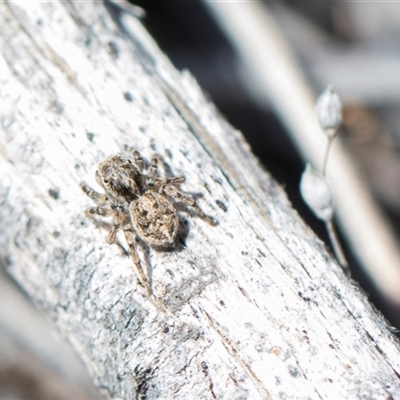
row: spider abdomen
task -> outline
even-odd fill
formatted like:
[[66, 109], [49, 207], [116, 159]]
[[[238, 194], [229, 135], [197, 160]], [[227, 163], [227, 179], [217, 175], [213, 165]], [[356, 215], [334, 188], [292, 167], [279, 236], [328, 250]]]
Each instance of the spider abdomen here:
[[131, 222], [135, 230], [140, 238], [151, 245], [164, 247], [173, 245], [177, 235], [179, 224], [177, 212], [173, 204], [169, 201], [167, 197], [160, 193], [148, 191], [130, 204], [129, 209], [131, 217]]

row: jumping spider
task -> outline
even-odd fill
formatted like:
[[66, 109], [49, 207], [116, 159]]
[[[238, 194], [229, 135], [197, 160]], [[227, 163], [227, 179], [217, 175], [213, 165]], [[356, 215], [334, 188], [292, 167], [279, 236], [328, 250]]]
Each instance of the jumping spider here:
[[171, 199], [179, 201], [195, 209], [197, 213], [211, 225], [216, 225], [217, 221], [208, 216], [202, 211], [193, 198], [178, 191], [177, 187], [185, 181], [185, 176], [178, 176], [167, 178], [157, 177], [158, 163], [158, 156], [153, 156], [148, 168], [144, 168], [144, 162], [139, 152], [132, 149], [129, 155], [117, 154], [108, 158], [100, 164], [96, 173], [96, 180], [106, 193], [98, 193], [83, 182], [80, 188], [99, 205], [86, 210], [87, 216], [112, 216], [112, 227], [106, 240], [110, 244], [115, 242], [118, 229], [123, 230], [132, 260], [138, 271], [142, 282], [151, 294], [150, 286], [141, 266], [140, 260], [135, 248], [135, 234], [144, 242], [151, 246], [162, 247], [173, 247], [176, 241], [179, 225], [178, 213]]

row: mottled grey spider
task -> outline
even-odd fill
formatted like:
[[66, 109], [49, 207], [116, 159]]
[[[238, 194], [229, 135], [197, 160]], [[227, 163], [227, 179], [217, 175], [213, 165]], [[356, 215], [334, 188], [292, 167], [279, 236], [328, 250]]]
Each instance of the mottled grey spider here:
[[158, 165], [157, 155], [152, 157], [149, 167], [145, 170], [143, 160], [139, 152], [132, 149], [129, 156], [119, 153], [108, 158], [100, 164], [96, 173], [96, 181], [104, 190], [104, 194], [95, 191], [85, 183], [81, 183], [82, 190], [99, 205], [86, 209], [87, 216], [113, 216], [112, 227], [106, 240], [110, 244], [114, 243], [118, 229], [123, 230], [132, 260], [138, 271], [142, 282], [150, 293], [151, 289], [140, 262], [140, 260], [135, 248], [135, 234], [144, 242], [151, 246], [166, 248], [175, 246], [179, 225], [178, 213], [171, 199], [179, 201], [195, 209], [197, 213], [211, 225], [216, 225], [217, 221], [203, 212], [192, 197], [182, 193], [175, 188], [185, 181], [185, 176], [178, 176], [167, 178], [157, 177]]

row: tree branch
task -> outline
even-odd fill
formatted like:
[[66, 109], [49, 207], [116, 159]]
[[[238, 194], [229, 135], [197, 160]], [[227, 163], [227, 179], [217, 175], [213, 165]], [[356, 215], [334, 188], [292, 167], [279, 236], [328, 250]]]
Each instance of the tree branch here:
[[[378, 399], [396, 396], [400, 389], [399, 346], [379, 313], [375, 312], [354, 284], [349, 282], [318, 240], [291, 207], [282, 189], [259, 165], [242, 136], [227, 123], [205, 97], [189, 73], [175, 71], [134, 16], [124, 15], [123, 26], [129, 26], [130, 39], [120, 31], [102, 4], [94, 2], [47, 2], [0, 3], [0, 20], [3, 31], [0, 41], [1, 118], [0, 165], [0, 216], [2, 223], [0, 244], [8, 270], [39, 307], [43, 309], [84, 360], [98, 388], [109, 398], [233, 399], [361, 397]], [[126, 244], [121, 236], [121, 247], [105, 244], [107, 231], [89, 221], [83, 213], [89, 202], [78, 186], [82, 179], [95, 187], [94, 173], [98, 164], [108, 156], [121, 151], [126, 143], [139, 150], [147, 160], [156, 152], [163, 157], [167, 173], [187, 176], [183, 189], [196, 197], [203, 210], [219, 220], [219, 226], [211, 227], [203, 220], [180, 208], [181, 233], [179, 246], [169, 252], [141, 247], [139, 255], [152, 276], [153, 293], [163, 308], [157, 306], [139, 283], [135, 269], [125, 253]]]

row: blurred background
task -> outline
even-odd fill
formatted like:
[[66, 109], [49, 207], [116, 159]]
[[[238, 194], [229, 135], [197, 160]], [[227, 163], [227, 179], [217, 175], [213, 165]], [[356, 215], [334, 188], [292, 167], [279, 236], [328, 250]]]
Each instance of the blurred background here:
[[[267, 8], [291, 49], [299, 67], [316, 95], [332, 82], [344, 105], [343, 124], [339, 134], [378, 203], [398, 236], [400, 228], [400, 27], [400, 3], [326, 1], [320, 2], [276, 1], [258, 2]], [[285, 189], [294, 207], [322, 240], [330, 247], [324, 224], [315, 218], [300, 197], [298, 187], [304, 163], [272, 106], [258, 97], [252, 81], [207, 7], [199, 0], [177, 1], [138, 0], [133, 3], [143, 8], [147, 14], [142, 22], [177, 69], [188, 69], [196, 78], [203, 89], [230, 123], [241, 131], [264, 166]], [[0, 400], [23, 399], [81, 399], [98, 398], [82, 368], [66, 344], [59, 339], [41, 315], [31, 320], [34, 310], [15, 286], [0, 287], [0, 292], [13, 298], [14, 306], [26, 310], [25, 325], [9, 327], [6, 320], [14, 308], [0, 305]], [[375, 286], [354, 258], [342, 236], [341, 240], [354, 278], [393, 327], [400, 328], [400, 309], [375, 290]], [[37, 342], [46, 343], [50, 350], [39, 348]], [[29, 341], [28, 336], [41, 339]], [[47, 330], [48, 336], [42, 337]]]

